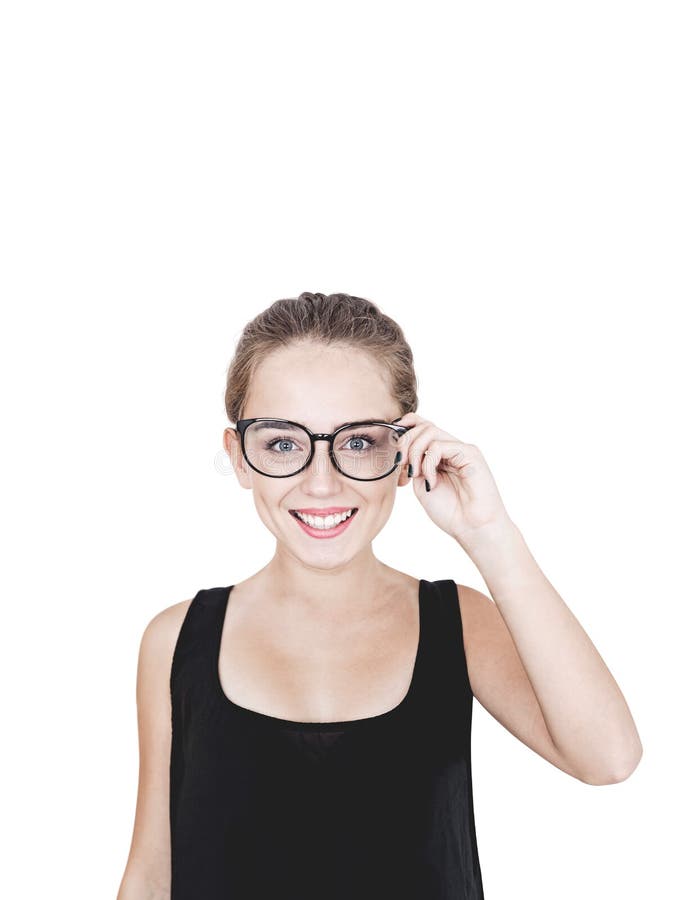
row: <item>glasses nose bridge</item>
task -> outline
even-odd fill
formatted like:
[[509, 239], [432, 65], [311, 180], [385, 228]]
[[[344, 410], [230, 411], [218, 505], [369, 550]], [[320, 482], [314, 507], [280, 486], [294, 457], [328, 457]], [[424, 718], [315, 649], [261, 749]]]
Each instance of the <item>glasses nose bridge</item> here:
[[326, 441], [330, 444], [332, 444], [335, 433], [331, 434], [325, 433], [312, 433], [312, 442], [321, 441]]
[[[328, 445], [326, 452], [326, 458], [331, 465], [335, 462], [332, 458], [333, 448], [333, 441], [335, 436], [335, 432], [331, 434], [325, 433], [313, 433], [309, 436], [311, 437], [312, 451], [310, 455], [310, 460], [308, 464], [312, 465], [317, 457], [316, 453], [317, 445], [317, 441], [325, 441]], [[337, 472], [340, 472], [336, 464], [334, 467]]]
[[316, 453], [316, 445], [317, 441], [324, 441], [329, 445], [327, 451], [329, 459], [332, 452], [334, 434], [322, 433], [312, 433], [311, 437], [312, 449], [311, 457], [313, 458]]

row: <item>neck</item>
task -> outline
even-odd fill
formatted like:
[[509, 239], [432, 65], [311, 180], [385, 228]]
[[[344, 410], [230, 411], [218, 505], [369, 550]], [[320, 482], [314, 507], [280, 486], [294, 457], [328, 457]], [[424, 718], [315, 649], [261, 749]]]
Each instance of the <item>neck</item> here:
[[266, 594], [284, 610], [292, 609], [297, 614], [303, 614], [315, 617], [323, 616], [331, 620], [349, 620], [363, 618], [385, 604], [381, 589], [391, 581], [395, 571], [378, 560], [369, 546], [367, 550], [341, 565], [322, 568], [308, 564], [278, 549], [272, 560], [255, 577], [263, 583]]

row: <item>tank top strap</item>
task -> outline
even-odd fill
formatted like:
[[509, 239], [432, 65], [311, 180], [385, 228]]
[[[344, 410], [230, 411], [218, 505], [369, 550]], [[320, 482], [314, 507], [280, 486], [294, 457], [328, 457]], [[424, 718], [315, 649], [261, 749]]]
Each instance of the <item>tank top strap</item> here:
[[184, 678], [184, 685], [196, 684], [205, 689], [213, 671], [209, 664], [217, 647], [224, 619], [227, 598], [230, 590], [230, 586], [200, 589], [190, 603], [180, 629], [172, 658], [170, 681], [171, 690], [174, 696], [176, 685]]
[[446, 706], [458, 697], [469, 699], [472, 695], [464, 646], [463, 626], [456, 582], [452, 578], [425, 582], [423, 601], [423, 664], [420, 668], [423, 684], [422, 689], [427, 701], [439, 706]]

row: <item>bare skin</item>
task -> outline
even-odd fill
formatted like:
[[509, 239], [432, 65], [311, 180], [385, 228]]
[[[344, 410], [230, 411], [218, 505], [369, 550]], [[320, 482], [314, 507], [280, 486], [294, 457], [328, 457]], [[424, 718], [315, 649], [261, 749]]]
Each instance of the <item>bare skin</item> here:
[[404, 699], [410, 684], [419, 639], [418, 580], [382, 564], [379, 582], [367, 586], [367, 602], [357, 615], [343, 616], [341, 610], [334, 614], [326, 604], [318, 611], [280, 595], [260, 572], [233, 587], [223, 629], [218, 670], [223, 691], [233, 703], [273, 717], [298, 721], [342, 721], [378, 715], [397, 706]]

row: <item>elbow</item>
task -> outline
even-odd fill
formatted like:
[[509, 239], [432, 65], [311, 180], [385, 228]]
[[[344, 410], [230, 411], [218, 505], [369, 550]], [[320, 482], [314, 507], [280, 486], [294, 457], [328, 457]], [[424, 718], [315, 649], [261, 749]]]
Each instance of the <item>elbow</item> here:
[[636, 753], [632, 759], [618, 765], [611, 767], [606, 775], [596, 775], [589, 777], [581, 778], [585, 783], [596, 786], [600, 786], [620, 783], [628, 779], [636, 769], [643, 755], [643, 749], [641, 744], [639, 744]]

